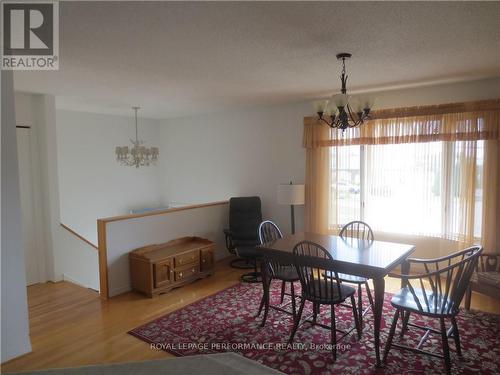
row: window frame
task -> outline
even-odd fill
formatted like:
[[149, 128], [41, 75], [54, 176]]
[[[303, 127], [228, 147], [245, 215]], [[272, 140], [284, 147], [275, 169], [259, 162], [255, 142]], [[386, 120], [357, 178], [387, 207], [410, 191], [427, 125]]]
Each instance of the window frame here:
[[[450, 225], [449, 211], [450, 201], [453, 197], [453, 186], [452, 167], [456, 152], [454, 144], [459, 141], [437, 141], [442, 143], [442, 174], [440, 187], [442, 196], [441, 207], [441, 229], [434, 235], [430, 234], [395, 232], [388, 230], [378, 229], [379, 232], [399, 235], [437, 238], [456, 241], [457, 234], [452, 232], [448, 233], [448, 228]], [[365, 221], [366, 191], [367, 188], [366, 183], [367, 163], [365, 159], [367, 154], [366, 145], [358, 145], [359, 149], [360, 173], [360, 220]], [[337, 227], [339, 229], [346, 223], [333, 223], [332, 228]], [[384, 146], [383, 144], [380, 145], [370, 145], [371, 147]], [[474, 239], [478, 241], [481, 239], [474, 235]]]

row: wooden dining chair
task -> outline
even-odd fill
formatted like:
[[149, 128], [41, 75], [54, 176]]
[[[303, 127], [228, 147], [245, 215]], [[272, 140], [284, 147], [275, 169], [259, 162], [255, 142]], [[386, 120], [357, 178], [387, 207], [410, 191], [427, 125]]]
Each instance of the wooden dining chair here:
[[470, 284], [465, 296], [465, 308], [470, 309], [472, 294], [473, 291], [483, 294], [496, 299], [500, 299], [500, 254], [483, 252], [479, 259], [478, 264], [471, 278]]
[[342, 238], [355, 238], [366, 241], [370, 242], [374, 242], [374, 235], [372, 230], [370, 226], [366, 222], [360, 221], [351, 221], [343, 226], [339, 234]]
[[[295, 320], [296, 312], [296, 298], [294, 286], [294, 282], [299, 280], [295, 267], [291, 264], [283, 264], [276, 260], [270, 260], [268, 266], [269, 284], [274, 279], [282, 281], [281, 287], [280, 304], [283, 304], [285, 294], [287, 294], [291, 297], [292, 311], [292, 315]], [[282, 233], [277, 225], [273, 222], [269, 220], [265, 220], [259, 226], [259, 235], [260, 243], [263, 244], [268, 243], [283, 237]], [[260, 316], [262, 310], [265, 302], [265, 297], [263, 294], [257, 316]], [[277, 310], [288, 313], [289, 312], [277, 306], [268, 306]], [[290, 283], [290, 292], [291, 293], [286, 293], [286, 284]], [[267, 316], [265, 316], [261, 326], [264, 326]]]
[[[448, 339], [453, 336], [457, 355], [462, 358], [459, 330], [456, 319], [460, 304], [468, 287], [471, 276], [477, 264], [482, 248], [478, 246], [474, 246], [447, 256], [433, 259], [406, 259], [407, 264], [417, 264], [424, 267], [426, 273], [414, 275], [398, 275], [402, 279], [403, 288], [393, 296], [391, 303], [396, 310], [390, 329], [387, 343], [384, 352], [383, 361], [386, 362], [391, 347], [395, 347], [444, 359], [446, 373], [451, 374], [451, 365]], [[415, 348], [393, 343], [393, 339], [397, 323], [400, 316], [402, 317], [402, 328], [400, 336], [403, 337], [409, 326], [425, 331], [419, 343]], [[438, 319], [440, 323], [439, 330], [410, 323], [409, 320], [412, 313]], [[441, 336], [443, 355], [421, 349], [431, 333], [437, 334]], [[451, 328], [447, 329], [445, 323], [446, 318], [451, 320]], [[429, 284], [430, 290], [426, 288], [425, 283]]]
[[[335, 310], [335, 306], [342, 303], [350, 297], [355, 327], [359, 339], [361, 334], [354, 296], [356, 290], [352, 287], [342, 284], [335, 269], [331, 264], [332, 257], [328, 251], [318, 244], [308, 241], [302, 241], [297, 244], [293, 250], [294, 263], [301, 283], [301, 301], [300, 305], [289, 340], [290, 345], [292, 343], [300, 323], [305, 303], [307, 300], [313, 304], [313, 319], [312, 323], [330, 330], [331, 336], [332, 353], [334, 361], [336, 361], [337, 331], [343, 333], [341, 339], [348, 335], [352, 330], [346, 332], [336, 328]], [[330, 311], [331, 323], [330, 327], [317, 322], [317, 316], [320, 312], [320, 305], [330, 305]]]
[[[358, 318], [361, 328], [363, 327], [363, 317], [371, 307], [373, 311], [374, 304], [371, 292], [367, 278], [352, 275], [340, 274], [339, 275], [341, 281], [357, 285], [357, 294], [358, 304], [357, 308], [358, 314]], [[362, 221], [351, 221], [342, 227], [339, 235], [345, 240], [352, 238], [365, 241], [369, 244], [374, 241], [373, 231], [368, 224]], [[369, 302], [369, 306], [363, 311], [362, 287], [365, 287]]]

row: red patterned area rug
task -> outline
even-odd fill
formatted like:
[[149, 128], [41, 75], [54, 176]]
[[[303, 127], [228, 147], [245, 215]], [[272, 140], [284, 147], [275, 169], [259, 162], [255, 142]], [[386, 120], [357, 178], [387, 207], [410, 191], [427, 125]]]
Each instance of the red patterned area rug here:
[[[395, 374], [444, 374], [444, 365], [440, 359], [392, 348], [385, 368], [376, 370], [374, 366], [373, 317], [371, 311], [365, 315], [362, 339], [358, 341], [354, 331], [338, 343], [337, 362], [332, 361], [330, 346], [330, 334], [328, 330], [305, 322], [299, 327], [292, 348], [286, 346], [292, 323], [291, 316], [271, 308], [265, 328], [260, 327], [261, 317], [255, 318], [263, 288], [258, 284], [238, 284], [132, 330], [130, 334], [151, 344], [151, 350], [164, 350], [178, 356], [216, 353], [230, 351], [238, 353], [287, 374], [370, 374], [374, 373]], [[461, 336], [464, 359], [460, 361], [452, 349], [452, 374], [500, 374], [500, 316], [474, 311], [463, 310], [457, 318]], [[381, 342], [384, 346], [394, 311], [390, 303], [391, 295], [387, 294], [384, 305]], [[345, 330], [353, 325], [352, 311], [339, 305], [336, 309], [337, 327]], [[411, 328], [402, 341], [407, 345], [416, 346], [422, 331]], [[424, 345], [424, 349], [441, 353], [440, 336], [433, 335]], [[273, 282], [271, 300], [273, 305], [279, 303], [280, 284]], [[433, 320], [412, 316], [412, 322], [438, 328]], [[323, 307], [319, 320], [329, 325], [329, 307]], [[311, 313], [311, 306], [306, 305], [302, 319]], [[394, 341], [399, 343], [400, 324]], [[285, 302], [285, 308], [290, 309], [290, 304]], [[454, 349], [453, 339], [449, 348]]]

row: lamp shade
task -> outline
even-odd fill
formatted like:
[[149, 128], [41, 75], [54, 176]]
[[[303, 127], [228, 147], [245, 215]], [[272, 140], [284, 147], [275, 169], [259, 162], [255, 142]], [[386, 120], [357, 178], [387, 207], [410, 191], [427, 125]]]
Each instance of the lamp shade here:
[[278, 204], [283, 205], [303, 205], [305, 202], [305, 184], [279, 184], [277, 191], [277, 196]]

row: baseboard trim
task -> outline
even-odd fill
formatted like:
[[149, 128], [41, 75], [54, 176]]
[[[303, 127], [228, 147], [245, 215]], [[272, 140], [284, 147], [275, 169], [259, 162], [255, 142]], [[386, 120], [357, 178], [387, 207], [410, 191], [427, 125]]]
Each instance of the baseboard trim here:
[[23, 357], [28, 355], [32, 353], [33, 351], [34, 350], [30, 350], [30, 351], [15, 357], [11, 358], [8, 360], [0, 363], [2, 366], [5, 365], [9, 364], [9, 363], [22, 358]]
[[85, 284], [76, 279], [75, 279], [68, 275], [63, 273], [61, 282], [62, 281], [65, 281], [70, 282], [79, 286], [86, 288], [91, 289], [95, 291], [99, 292], [99, 290], [97, 290], [93, 287]]
[[112, 298], [128, 292], [133, 290], [132, 289], [131, 286], [123, 286], [109, 290], [109, 298]]

